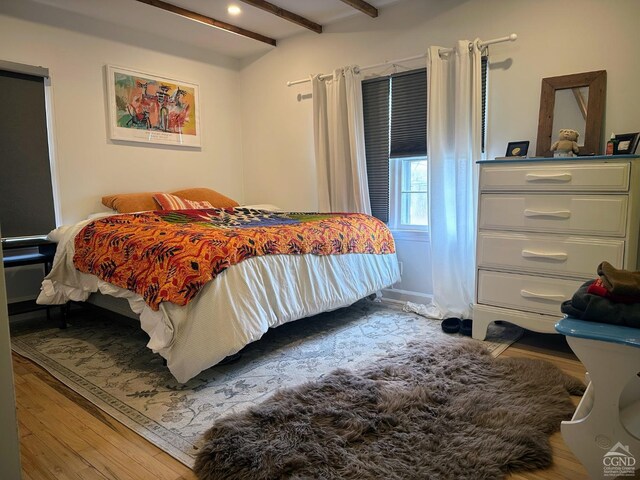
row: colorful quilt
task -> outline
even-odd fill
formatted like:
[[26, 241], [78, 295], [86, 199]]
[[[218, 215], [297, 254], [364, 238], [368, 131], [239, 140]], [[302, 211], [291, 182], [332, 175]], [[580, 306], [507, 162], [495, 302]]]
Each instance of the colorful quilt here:
[[377, 219], [364, 214], [346, 213], [284, 213], [242, 208], [164, 211], [158, 211], [119, 215], [102, 218], [86, 225], [75, 238], [74, 266], [80, 271], [94, 275], [107, 282], [140, 294], [152, 309], [157, 310], [161, 302], [170, 302], [185, 306], [204, 285], [229, 267], [251, 257], [278, 254], [307, 254], [324, 255], [353, 253], [386, 254], [395, 252], [394, 240], [386, 225]]

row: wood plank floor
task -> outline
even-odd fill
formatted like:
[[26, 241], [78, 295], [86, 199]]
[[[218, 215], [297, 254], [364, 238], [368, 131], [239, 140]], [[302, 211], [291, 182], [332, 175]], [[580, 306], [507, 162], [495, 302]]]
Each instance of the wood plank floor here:
[[[94, 406], [82, 397], [63, 385], [34, 363], [15, 354], [13, 356], [23, 475], [24, 480], [92, 479], [137, 480], [184, 480], [196, 478], [192, 471]], [[523, 338], [507, 349], [502, 355], [537, 358], [550, 361], [566, 372], [580, 378], [584, 378], [585, 369], [571, 351], [562, 336], [526, 332]], [[559, 431], [551, 437], [555, 463], [549, 469], [510, 475], [512, 480], [535, 479], [556, 479], [579, 480], [588, 478], [586, 472], [564, 443]]]

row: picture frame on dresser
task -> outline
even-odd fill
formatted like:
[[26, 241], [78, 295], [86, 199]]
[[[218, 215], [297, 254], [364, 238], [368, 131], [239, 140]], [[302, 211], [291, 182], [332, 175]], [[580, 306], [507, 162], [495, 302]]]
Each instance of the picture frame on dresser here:
[[615, 154], [621, 155], [624, 154], [634, 154], [637, 148], [640, 137], [640, 132], [634, 133], [619, 134], [615, 135], [615, 139], [617, 143]]
[[514, 142], [509, 142], [507, 148], [505, 156], [508, 157], [526, 157], [527, 155], [530, 142], [528, 141], [516, 141]]

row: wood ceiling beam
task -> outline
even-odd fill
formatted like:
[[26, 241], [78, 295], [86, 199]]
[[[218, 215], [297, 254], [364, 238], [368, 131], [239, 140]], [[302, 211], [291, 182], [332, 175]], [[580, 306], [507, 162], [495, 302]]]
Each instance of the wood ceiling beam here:
[[254, 6], [298, 25], [311, 30], [317, 33], [322, 33], [322, 26], [299, 15], [284, 9], [264, 0], [239, 0], [245, 3]]
[[221, 29], [249, 38], [263, 42], [273, 46], [277, 43], [275, 39], [236, 26], [183, 8], [160, 0], [135, 0], [137, 1], [169, 12], [197, 22], [205, 24], [209, 26]]
[[378, 16], [378, 11], [375, 7], [368, 3], [362, 0], [341, 0], [345, 3], [361, 11], [374, 18]]

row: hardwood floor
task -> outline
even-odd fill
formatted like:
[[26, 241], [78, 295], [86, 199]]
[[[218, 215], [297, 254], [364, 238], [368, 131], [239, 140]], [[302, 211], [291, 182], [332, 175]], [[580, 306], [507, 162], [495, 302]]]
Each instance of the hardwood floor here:
[[[551, 362], [565, 372], [583, 380], [586, 372], [582, 364], [573, 353], [567, 343], [564, 336], [552, 334], [540, 334], [533, 332], [525, 331], [523, 337], [503, 352], [501, 356], [538, 358]], [[588, 474], [564, 442], [560, 431], [551, 436], [551, 444], [553, 451], [553, 465], [548, 469], [509, 475], [508, 480], [522, 480], [526, 479], [537, 480], [555, 479], [560, 480], [576, 480], [589, 479]], [[573, 397], [576, 407], [579, 402], [580, 397]]]
[[[63, 385], [34, 363], [15, 354], [13, 356], [23, 475], [24, 480], [92, 479], [137, 480], [184, 480], [196, 478], [191, 470], [109, 416], [79, 395]], [[584, 378], [585, 370], [560, 335], [549, 335], [526, 332], [522, 339], [507, 349], [502, 355], [538, 358], [550, 361], [565, 371], [579, 378]], [[559, 431], [551, 437], [555, 463], [550, 469], [514, 474], [507, 478], [514, 480], [530, 479], [534, 480], [553, 479], [579, 480], [588, 478], [586, 472], [564, 443]]]

